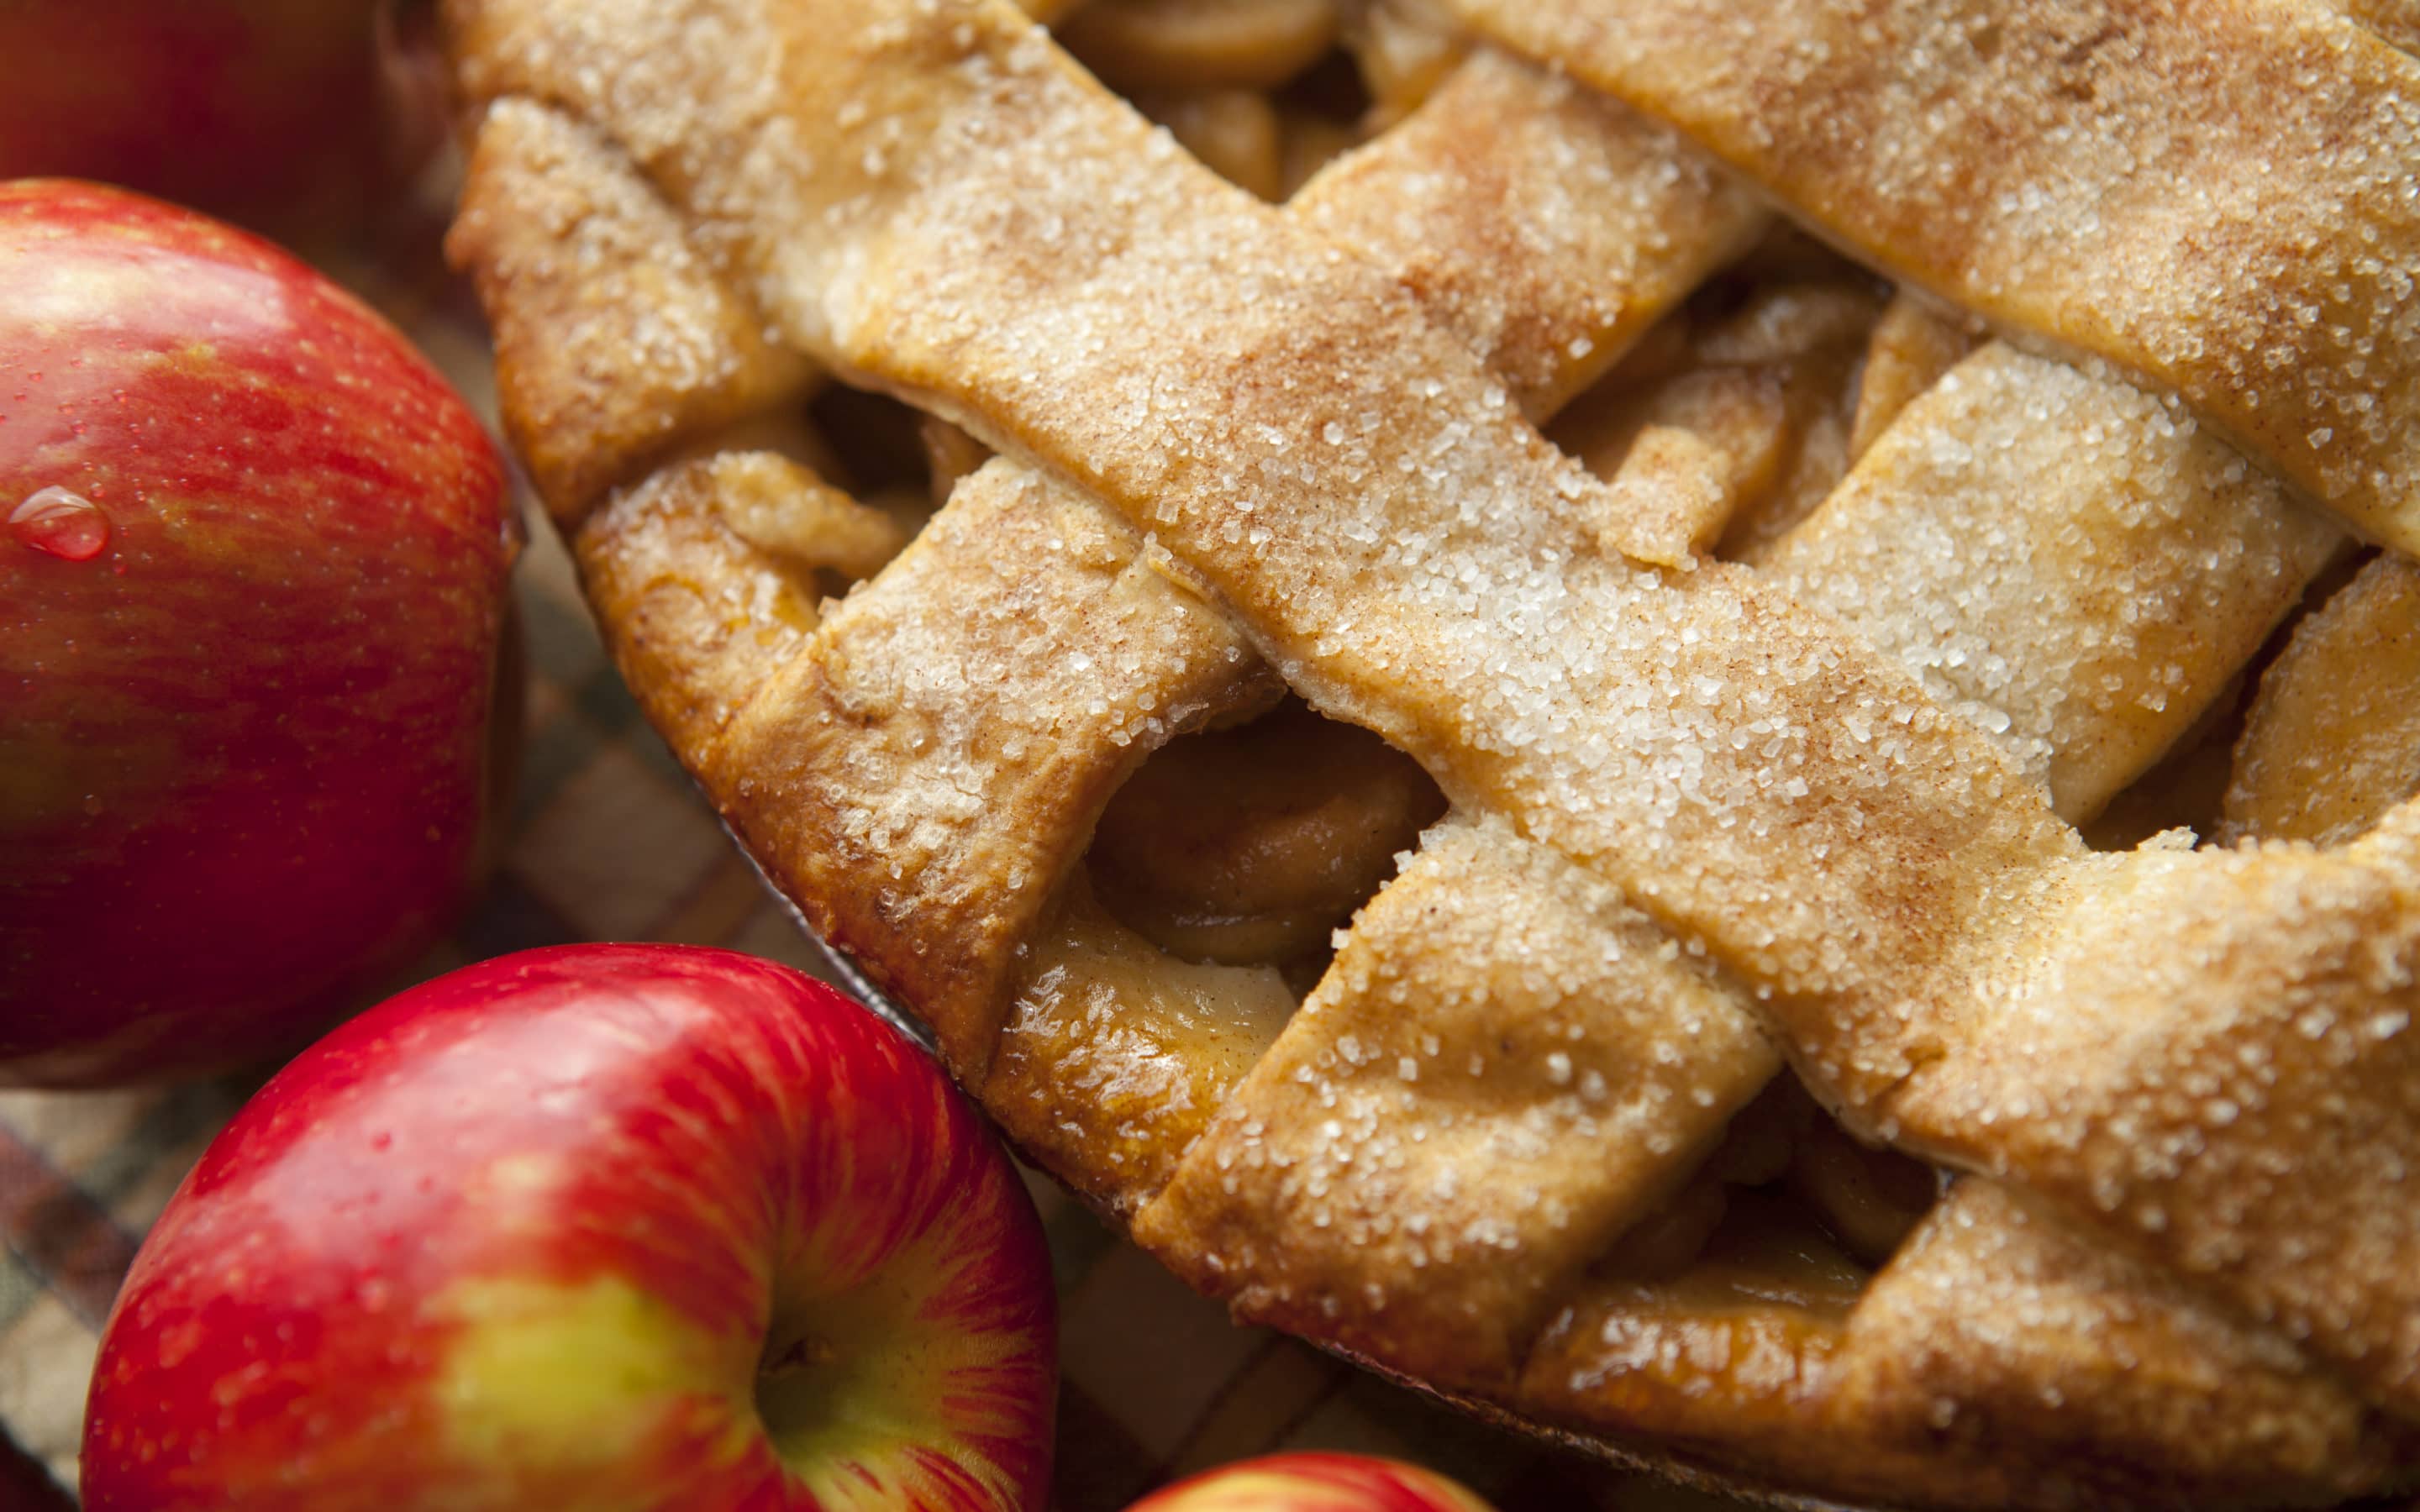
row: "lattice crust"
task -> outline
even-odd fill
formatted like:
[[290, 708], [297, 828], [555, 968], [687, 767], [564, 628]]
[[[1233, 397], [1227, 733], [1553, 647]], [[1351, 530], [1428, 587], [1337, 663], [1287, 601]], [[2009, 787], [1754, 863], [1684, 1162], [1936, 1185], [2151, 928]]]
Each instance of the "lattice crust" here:
[[457, 250], [515, 290], [513, 317], [496, 324], [497, 365], [517, 378], [504, 397], [516, 447], [555, 518], [570, 525], [674, 441], [768, 411], [804, 393], [813, 369], [794, 349], [767, 343], [762, 322], [743, 301], [730, 295], [689, 241], [679, 216], [630, 175], [618, 149], [578, 121], [509, 101], [482, 127], [491, 155], [515, 163], [510, 177], [486, 176], [471, 187], [462, 207]]
[[1500, 1389], [1572, 1281], [1641, 1212], [1656, 1205], [1779, 1067], [1773, 1049], [1727, 987], [1608, 885], [1494, 819], [1450, 819], [1357, 920], [1331, 969], [1138, 1226], [1139, 1235], [1207, 1287], [1234, 1292], [1247, 1311], [1300, 1331], [1326, 1335], [1425, 1378]]
[[[1701, 1264], [1705, 1291], [1602, 1284], [1582, 1288], [1532, 1351], [1521, 1399], [1550, 1421], [1622, 1424], [1704, 1444], [1854, 1496], [1967, 1501], [1978, 1505], [2267, 1505], [2356, 1493], [2376, 1484], [2390, 1450], [2351, 1393], [2312, 1386], [2307, 1360], [2212, 1313], [2159, 1274], [2022, 1205], [2004, 1189], [1963, 1181], [1845, 1318], [1812, 1287], [1797, 1293], [1776, 1285], [1770, 1257], [1718, 1256]], [[1769, 1442], [1709, 1436], [1708, 1381], [1722, 1381], [1726, 1412], [1765, 1427]], [[1722, 1282], [1752, 1288], [1727, 1297]]]
[[[1016, 1136], [1188, 1274], [1252, 1312], [1591, 1436], [1638, 1435], [1846, 1494], [2051, 1504], [2116, 1498], [2251, 1501], [2352, 1492], [2390, 1473], [2420, 1358], [2401, 1173], [2415, 1140], [2410, 1013], [2420, 817], [2404, 809], [2346, 852], [2086, 854], [2071, 829], [2199, 722], [2342, 539], [2185, 417], [2106, 373], [1975, 342], [1962, 319], [1903, 294], [1874, 327], [1869, 295], [1780, 278], [1683, 354], [1658, 318], [1762, 233], [1764, 213], [1686, 141], [1485, 51], [1443, 77], [1459, 46], [1397, 11], [1106, 0], [1070, 36], [1124, 26], [1157, 48], [1155, 110], [1195, 140], [1261, 119], [1210, 42], [1149, 19], [1342, 29], [1393, 128], [1272, 212], [1206, 178], [1001, 7], [923, 4], [460, 0], [447, 9], [469, 93], [489, 101], [456, 252], [482, 281], [512, 422], [635, 688], [743, 840], [827, 932], [933, 1020], [954, 1066]], [[1835, 150], [1805, 111], [1849, 76], [1773, 67], [1703, 80], [1613, 34], [1715, 38], [1721, 16], [1659, 2], [1598, 29], [1574, 6], [1465, 8], [1653, 109], [1713, 84], [1775, 101], [1767, 139], [1711, 142], [1830, 234], [2029, 339], [2087, 348], [2174, 385], [2274, 470], [2390, 541], [2410, 502], [2379, 480], [2410, 443], [2412, 334], [2384, 292], [2411, 273], [2411, 214], [2375, 170], [2412, 158], [2412, 69], [2350, 25], [2272, 8], [2074, 3], [2029, 9], [1982, 86], [1885, 47], [1840, 63], [1856, 82], [2008, 107], [2020, 169], [2106, 181], [2093, 141], [2054, 130], [2072, 93], [2133, 100], [2183, 26], [2235, 67], [2180, 79], [2197, 122], [2302, 48], [2349, 79], [2296, 101], [2276, 140], [2336, 113], [2325, 179], [2352, 218], [2332, 222], [2249, 167], [2251, 116], [2195, 161], [2236, 198], [2108, 197], [2096, 237], [2265, 257], [2317, 226], [2301, 263], [2350, 335], [2000, 239], [1958, 187], [1959, 110], [1869, 164]], [[1177, 963], [1092, 901], [1080, 858], [1095, 815], [1141, 757], [1179, 733], [1262, 708], [1293, 687], [1418, 757], [1458, 806], [1357, 920], [1303, 1011], [1275, 968]], [[1775, 1041], [1856, 1132], [1973, 1169], [1875, 1277], [1749, 1192]], [[972, 472], [899, 560], [838, 607], [815, 594], [887, 557], [914, 520], [853, 503], [819, 481], [813, 438], [773, 417], [812, 380], [789, 350], [920, 401], [1009, 454]], [[1884, 1256], [1908, 1223], [1855, 1195], [1861, 1157], [1815, 1130], [1796, 1159], [1838, 1233]], [[1619, 361], [1637, 399], [1575, 421], [1614, 476], [1598, 484], [1528, 429]], [[2274, 393], [2242, 379], [2270, 350], [2371, 340], [2363, 364]], [[2327, 683], [2345, 598], [2305, 625], [2260, 706]], [[1865, 9], [1885, 39], [1949, 23], [1914, 2]], [[2130, 106], [2111, 119], [2141, 162], [2176, 147]], [[2115, 44], [2037, 58], [2031, 18]], [[2341, 445], [2267, 421], [2339, 404]], [[1678, 1274], [1642, 1260], [1714, 1226]], [[2068, 299], [1993, 282], [2022, 266]], [[1715, 538], [1761, 573], [1699, 559]]]
[[[2270, 0], [2064, 0], [2014, 12], [1983, 0], [1914, 0], [1845, 8], [1816, 0], [1670, 0], [1612, 11], [1594, 0], [1452, 0], [1472, 23], [1683, 130], [1873, 266], [2056, 348], [2094, 354], [2185, 397], [2196, 413], [2366, 533], [2411, 553], [2420, 538], [2420, 393], [2376, 378], [2420, 364], [2420, 319], [2406, 250], [2420, 237], [2420, 208], [2409, 193], [2416, 145], [2412, 63], [2375, 34], [2316, 7]], [[2408, 4], [2350, 6], [2387, 37], [2410, 35]]]
[[1760, 565], [1805, 605], [1829, 612], [1920, 674], [1936, 702], [1991, 733], [2044, 782], [2060, 814], [2081, 824], [2167, 750], [2259, 647], [2341, 543], [2341, 533], [2214, 438], [2171, 417], [2158, 399], [1994, 343], [1955, 366], [1881, 434], [1823, 510], [1764, 555]]

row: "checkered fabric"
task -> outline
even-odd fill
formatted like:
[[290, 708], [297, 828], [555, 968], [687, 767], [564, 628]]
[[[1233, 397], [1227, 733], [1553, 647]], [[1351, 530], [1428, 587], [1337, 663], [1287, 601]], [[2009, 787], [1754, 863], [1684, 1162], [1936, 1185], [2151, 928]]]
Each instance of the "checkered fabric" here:
[[[1048, 1180], [1028, 1173], [1054, 1253], [1062, 1300], [1063, 1372], [1055, 1507], [1062, 1512], [1113, 1512], [1162, 1481], [1251, 1455], [1295, 1448], [1348, 1449], [1417, 1460], [1463, 1479], [1509, 1511], [1673, 1512], [1731, 1504], [1606, 1472], [1468, 1422], [1285, 1336], [1240, 1326], [1109, 1231]], [[629, 698], [597, 639], [562, 547], [535, 508], [516, 589], [527, 671], [519, 773], [498, 868], [453, 936], [420, 964], [412, 980], [510, 950], [585, 939], [654, 940], [729, 947], [831, 977], [828, 965], [722, 832]], [[219, 1126], [268, 1072], [170, 1088], [81, 1094], [0, 1092], [0, 1512], [70, 1506], [85, 1390], [107, 1309], [141, 1237]], [[373, 268], [338, 260], [334, 270], [408, 331], [493, 424], [492, 383], [476, 308], [434, 261], [436, 224], [424, 217], [402, 231], [403, 251]]]

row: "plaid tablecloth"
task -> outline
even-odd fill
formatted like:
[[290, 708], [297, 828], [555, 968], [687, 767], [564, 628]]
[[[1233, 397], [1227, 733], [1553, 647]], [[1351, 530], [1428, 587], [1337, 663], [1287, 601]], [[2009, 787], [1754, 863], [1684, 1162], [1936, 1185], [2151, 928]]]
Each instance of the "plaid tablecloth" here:
[[[1728, 1504], [1611, 1473], [1468, 1422], [1288, 1338], [1239, 1326], [1109, 1232], [1048, 1180], [1028, 1175], [1057, 1260], [1062, 1299], [1063, 1375], [1056, 1505], [1063, 1512], [1111, 1512], [1167, 1477], [1277, 1448], [1339, 1447], [1414, 1458], [1461, 1477], [1505, 1507], [1640, 1512]], [[561, 545], [535, 512], [516, 587], [529, 661], [520, 765], [501, 866], [453, 937], [422, 963], [421, 977], [514, 949], [583, 939], [652, 940], [728, 946], [830, 976], [822, 960], [720, 829], [663, 745], [645, 725], [599, 645]], [[0, 1093], [0, 1512], [66, 1505], [98, 1331], [141, 1237], [211, 1135], [265, 1072], [166, 1089], [84, 1094]], [[407, 229], [405, 255], [338, 270], [412, 335], [493, 422], [492, 385], [477, 312], [433, 259], [434, 225], [425, 215]]]

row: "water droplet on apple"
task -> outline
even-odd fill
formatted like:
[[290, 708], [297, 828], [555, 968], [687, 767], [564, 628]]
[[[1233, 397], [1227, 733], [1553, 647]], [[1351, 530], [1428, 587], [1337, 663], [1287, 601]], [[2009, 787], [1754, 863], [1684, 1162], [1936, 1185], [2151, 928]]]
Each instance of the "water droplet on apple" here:
[[8, 517], [8, 531], [23, 545], [69, 562], [85, 562], [97, 557], [109, 544], [112, 529], [108, 516], [91, 500], [60, 486], [46, 486], [23, 500]]

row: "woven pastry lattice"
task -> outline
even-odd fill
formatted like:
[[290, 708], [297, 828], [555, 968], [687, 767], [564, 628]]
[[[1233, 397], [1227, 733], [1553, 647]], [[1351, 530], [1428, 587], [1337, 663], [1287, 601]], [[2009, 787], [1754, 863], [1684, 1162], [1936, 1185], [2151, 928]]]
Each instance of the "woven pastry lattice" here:
[[[930, 1023], [953, 1069], [1026, 1149], [1237, 1308], [1540, 1425], [1838, 1496], [1994, 1504], [2334, 1499], [2408, 1475], [2420, 1398], [2419, 685], [2420, 74], [2409, 6], [2240, 0], [1465, 0], [1418, 7], [1094, 0], [1052, 33], [1010, 6], [942, 0], [448, 0], [450, 38], [478, 131], [455, 249], [490, 311], [508, 422], [641, 702], [749, 849], [830, 938]], [[1257, 716], [1283, 694], [1393, 748], [1344, 764], [1443, 799], [1362, 799], [1420, 838], [1306, 973], [1145, 927], [1104, 879], [1161, 866], [1152, 836], [1218, 846], [1217, 788], [1160, 782], [1149, 821], [1101, 821], [1152, 752]], [[806, 405], [834, 381], [922, 409], [943, 503], [850, 496]], [[1373, 93], [1355, 140], [1276, 208], [1223, 177], [1294, 187], [1269, 94], [1345, 39]], [[2218, 844], [2171, 830], [2127, 850], [2083, 838], [2163, 757], [2211, 749]], [[1333, 738], [1286, 714], [1234, 748], [1304, 783]], [[2207, 739], [2251, 668], [2257, 686], [2235, 756]], [[1153, 94], [1159, 46], [1192, 59], [1207, 85]], [[1069, 57], [1136, 85], [1170, 133]]]

